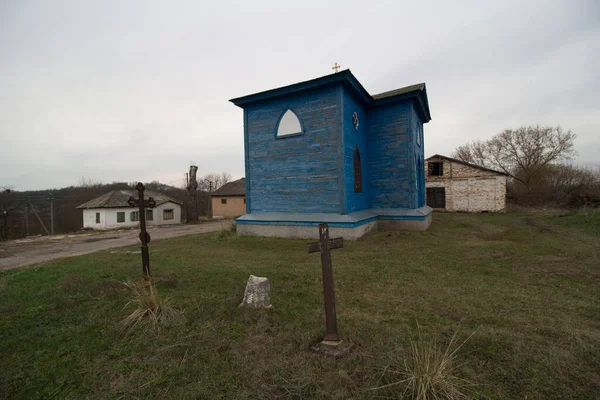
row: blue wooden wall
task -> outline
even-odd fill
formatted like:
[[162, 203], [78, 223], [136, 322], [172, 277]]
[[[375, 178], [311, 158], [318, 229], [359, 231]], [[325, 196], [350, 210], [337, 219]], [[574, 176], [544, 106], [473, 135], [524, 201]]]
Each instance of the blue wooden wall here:
[[[244, 112], [247, 192], [247, 212], [347, 213], [372, 208], [416, 208], [425, 205], [424, 142], [417, 144], [417, 137], [423, 130], [423, 124], [411, 101], [393, 102], [369, 107], [343, 86], [333, 84], [315, 89], [248, 105]], [[280, 118], [287, 109], [291, 109], [300, 119], [303, 131], [302, 135], [280, 138], [276, 138], [277, 126]], [[354, 193], [354, 151], [357, 145], [360, 151], [362, 171], [362, 192]], [[354, 129], [351, 118], [354, 111], [359, 115], [359, 131]]]
[[[413, 201], [416, 207], [420, 207], [425, 205], [425, 182], [424, 151], [423, 124], [414, 106], [411, 106], [411, 140], [415, 161], [413, 165], [414, 173], [414, 183]], [[418, 139], [420, 135], [420, 144]]]
[[411, 161], [410, 122], [412, 104], [406, 103], [392, 103], [372, 108], [368, 111], [369, 127], [368, 143], [370, 184], [371, 188], [371, 208], [407, 208], [411, 206]]
[[[307, 92], [250, 105], [246, 109], [246, 123], [245, 127], [247, 160], [247, 196], [250, 200], [248, 212], [306, 212], [343, 213], [341, 195], [343, 190], [340, 170], [339, 149], [341, 145], [341, 111], [339, 106], [340, 86], [331, 85]], [[276, 138], [277, 125], [281, 116], [289, 108], [299, 117], [303, 130], [303, 135], [280, 138]]]
[[[367, 110], [364, 104], [343, 87], [341, 96], [342, 108], [343, 146], [343, 155], [344, 203], [344, 208], [346, 213], [370, 208], [370, 182], [368, 166], [369, 162], [368, 141], [368, 123]], [[354, 152], [358, 145], [361, 159], [362, 183], [362, 192], [355, 193], [354, 188]], [[352, 123], [352, 116], [354, 112], [357, 112], [359, 119], [359, 126], [357, 132]]]

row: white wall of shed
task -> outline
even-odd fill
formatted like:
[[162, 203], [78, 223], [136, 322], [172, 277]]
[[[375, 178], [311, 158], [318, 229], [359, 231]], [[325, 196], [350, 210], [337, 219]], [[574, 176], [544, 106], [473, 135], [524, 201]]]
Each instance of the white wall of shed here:
[[[443, 176], [432, 176], [426, 175], [426, 188], [445, 187], [446, 211], [469, 212], [506, 212], [506, 190], [507, 176], [495, 172], [482, 170], [444, 159], [439, 159], [443, 164]], [[428, 162], [426, 168], [430, 167]], [[437, 160], [428, 160], [432, 162]]]

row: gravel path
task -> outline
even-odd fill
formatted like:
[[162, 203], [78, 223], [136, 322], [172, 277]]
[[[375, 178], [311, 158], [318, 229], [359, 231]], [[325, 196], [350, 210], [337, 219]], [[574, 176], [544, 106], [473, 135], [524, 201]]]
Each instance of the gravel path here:
[[[82, 234], [47, 236], [0, 242], [0, 270], [16, 268], [31, 265], [50, 260], [87, 254], [112, 248], [128, 246], [139, 244], [139, 229], [104, 232], [98, 232]], [[148, 228], [152, 241], [180, 236], [218, 231], [229, 228], [233, 222], [229, 220], [223, 220], [191, 225], [179, 225]]]

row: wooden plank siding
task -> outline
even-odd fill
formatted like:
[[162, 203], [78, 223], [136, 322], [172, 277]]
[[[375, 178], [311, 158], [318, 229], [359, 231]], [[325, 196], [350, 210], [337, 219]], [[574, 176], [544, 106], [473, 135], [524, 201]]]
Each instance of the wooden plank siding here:
[[[294, 96], [264, 102], [259, 105], [252, 105], [247, 108], [247, 149], [249, 161], [247, 165], [248, 196], [252, 198], [248, 212], [307, 212], [342, 213], [339, 188], [340, 178], [338, 159], [338, 147], [340, 143], [340, 120], [338, 104], [339, 91], [334, 85], [310, 91]], [[287, 109], [291, 109], [301, 121], [303, 134], [290, 137], [276, 138], [276, 131], [279, 120]]]

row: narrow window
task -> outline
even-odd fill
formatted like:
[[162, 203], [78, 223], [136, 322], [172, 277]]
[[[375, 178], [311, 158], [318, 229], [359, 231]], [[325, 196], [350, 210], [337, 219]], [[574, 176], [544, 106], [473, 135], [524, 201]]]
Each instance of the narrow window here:
[[153, 210], [151, 209], [147, 209], [146, 212], [146, 220], [149, 221], [153, 221]]
[[221, 204], [227, 204], [227, 199], [221, 199]]
[[428, 172], [429, 176], [443, 176], [443, 162], [432, 162], [428, 163]]
[[163, 220], [169, 220], [174, 219], [174, 213], [173, 209], [164, 209], [163, 212]]
[[130, 219], [132, 222], [139, 221], [139, 211], [132, 211], [130, 214]]
[[117, 223], [124, 223], [125, 221], [125, 212], [117, 212]]
[[360, 154], [358, 146], [356, 146], [354, 153], [353, 163], [354, 165], [354, 191], [357, 192], [362, 192], [362, 176], [361, 163]]
[[277, 137], [281, 137], [286, 136], [298, 134], [302, 133], [301, 125], [299, 120], [295, 113], [288, 109], [280, 119], [277, 131]]
[[244, 197], [243, 203], [246, 204], [246, 199]]
[[100, 213], [97, 212], [95, 216], [97, 218], [95, 219], [97, 224], [101, 223], [100, 222]]

